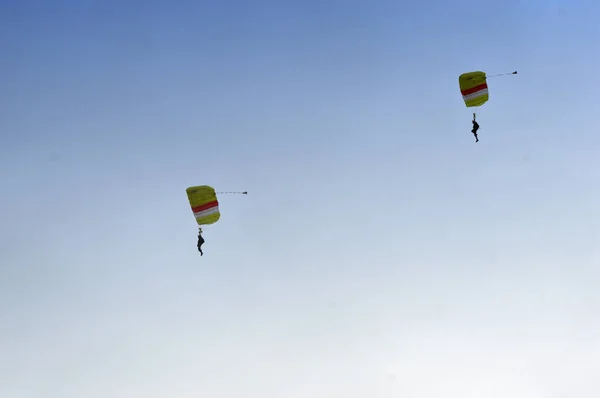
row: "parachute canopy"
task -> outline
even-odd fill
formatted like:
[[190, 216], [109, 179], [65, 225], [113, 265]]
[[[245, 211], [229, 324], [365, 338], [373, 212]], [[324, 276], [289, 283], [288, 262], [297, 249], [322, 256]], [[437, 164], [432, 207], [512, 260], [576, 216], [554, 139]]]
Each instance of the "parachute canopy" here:
[[482, 105], [489, 100], [489, 96], [487, 82], [485, 72], [477, 71], [465, 73], [459, 76], [459, 85], [466, 107], [477, 107]]
[[219, 205], [216, 194], [215, 189], [206, 185], [189, 187], [186, 190], [187, 196], [198, 225], [208, 225], [217, 222], [220, 218]]

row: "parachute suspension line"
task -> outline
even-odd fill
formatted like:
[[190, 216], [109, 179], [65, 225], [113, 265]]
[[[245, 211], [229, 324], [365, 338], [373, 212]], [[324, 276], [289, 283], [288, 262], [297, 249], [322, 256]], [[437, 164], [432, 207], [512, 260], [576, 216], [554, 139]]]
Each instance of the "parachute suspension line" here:
[[485, 76], [488, 78], [492, 78], [502, 76], [509, 75], [513, 75], [517, 74], [517, 71], [516, 71], [509, 73], [505, 73], [493, 75], [491, 75]]
[[223, 194], [242, 194], [247, 195], [247, 191], [243, 191], [245, 192], [217, 192], [215, 193], [220, 195]]

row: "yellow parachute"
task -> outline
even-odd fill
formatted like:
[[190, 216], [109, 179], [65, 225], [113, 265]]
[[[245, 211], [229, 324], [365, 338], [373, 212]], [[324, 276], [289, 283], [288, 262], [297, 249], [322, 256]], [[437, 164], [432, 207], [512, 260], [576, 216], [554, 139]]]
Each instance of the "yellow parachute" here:
[[[193, 186], [186, 189], [188, 200], [197, 223], [199, 226], [213, 224], [219, 221], [221, 215], [219, 207], [219, 203], [217, 197], [217, 193], [213, 187], [206, 185], [200, 186]], [[201, 247], [204, 242], [205, 242], [202, 236], [202, 229], [200, 226], [199, 231], [197, 248], [201, 255], [203, 254]], [[218, 194], [247, 194], [247, 192], [221, 192]]]
[[207, 225], [216, 223], [220, 218], [219, 203], [216, 194], [215, 189], [207, 185], [198, 186], [188, 187], [186, 190], [189, 202], [198, 225]]
[[466, 106], [469, 107], [478, 107], [489, 101], [489, 94], [487, 82], [487, 78], [492, 78], [500, 76], [511, 75], [517, 74], [517, 71], [489, 76], [487, 76], [485, 72], [479, 71], [474, 71], [461, 74], [459, 77], [459, 85], [462, 96]]
[[459, 76], [459, 85], [466, 107], [479, 107], [489, 100], [489, 96], [488, 87], [485, 72], [477, 71], [465, 73]]

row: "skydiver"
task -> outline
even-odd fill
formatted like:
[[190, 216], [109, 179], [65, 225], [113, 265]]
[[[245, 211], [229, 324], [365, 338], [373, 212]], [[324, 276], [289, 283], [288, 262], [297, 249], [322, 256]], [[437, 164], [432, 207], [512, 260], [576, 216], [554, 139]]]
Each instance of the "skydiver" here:
[[476, 122], [475, 117], [475, 113], [474, 116], [472, 123], [473, 123], [473, 128], [471, 131], [475, 137], [477, 142], [479, 141], [478, 138], [477, 132], [480, 127], [478, 123]]
[[203, 254], [203, 252], [201, 248], [202, 244], [206, 243], [201, 234], [202, 232], [201, 228], [199, 231], [198, 237], [198, 241], [197, 246], [199, 253], [200, 251], [201, 257]]

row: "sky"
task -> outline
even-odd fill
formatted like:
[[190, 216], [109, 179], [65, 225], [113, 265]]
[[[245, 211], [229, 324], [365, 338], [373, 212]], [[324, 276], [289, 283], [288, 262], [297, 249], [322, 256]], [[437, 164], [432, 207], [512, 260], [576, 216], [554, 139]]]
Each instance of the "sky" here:
[[[471, 1], [263, 0], [177, 1], [0, 1], [0, 396], [4, 398], [234, 398], [251, 397], [274, 398], [440, 398], [555, 398], [592, 396], [599, 390], [600, 346], [600, 140], [597, 123], [600, 58], [600, 3], [592, 0]], [[196, 250], [197, 228], [184, 189], [205, 183], [220, 191], [248, 191], [248, 195], [219, 195], [221, 221], [204, 229], [204, 257]], [[465, 107], [458, 86], [458, 75], [477, 69], [493, 75], [518, 70], [518, 74], [489, 79], [490, 101], [477, 110], [480, 143], [470, 134], [472, 110]]]

